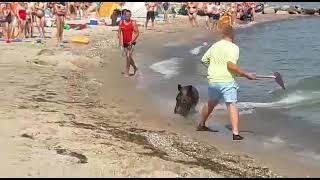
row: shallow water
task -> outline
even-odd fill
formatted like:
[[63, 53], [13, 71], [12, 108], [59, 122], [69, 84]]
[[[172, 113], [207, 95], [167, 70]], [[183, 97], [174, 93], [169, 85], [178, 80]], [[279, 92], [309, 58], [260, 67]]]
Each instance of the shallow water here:
[[[252, 141], [264, 148], [284, 146], [294, 152], [303, 159], [316, 160], [320, 153], [320, 146], [317, 142], [320, 135], [320, 111], [320, 77], [319, 73], [320, 37], [318, 33], [320, 26], [318, 17], [306, 17], [306, 18], [261, 24], [257, 24], [248, 28], [237, 29], [237, 38], [236, 42], [240, 48], [240, 63], [242, 68], [250, 71], [254, 71], [261, 75], [270, 75], [274, 70], [281, 73], [287, 89], [283, 90], [272, 80], [249, 81], [242, 78], [237, 79], [240, 86], [239, 107], [242, 121], [240, 126], [243, 130], [255, 132]], [[199, 62], [204, 53], [216, 40], [203, 30], [203, 37], [199, 36], [188, 43], [182, 43], [184, 38], [178, 35], [172, 40], [156, 47], [148, 47], [147, 54], [137, 51], [137, 58], [144, 59], [138, 63], [144, 74], [144, 79], [138, 85], [153, 93], [155, 98], [163, 108], [164, 113], [172, 113], [175, 103], [175, 98], [177, 91], [177, 84], [187, 85], [192, 84], [198, 88], [202, 103], [207, 99], [207, 89], [206, 70]], [[224, 104], [217, 107], [217, 113], [226, 113]], [[225, 128], [223, 124], [213, 126], [221, 129]], [[151, 42], [144, 42], [146, 47]]]

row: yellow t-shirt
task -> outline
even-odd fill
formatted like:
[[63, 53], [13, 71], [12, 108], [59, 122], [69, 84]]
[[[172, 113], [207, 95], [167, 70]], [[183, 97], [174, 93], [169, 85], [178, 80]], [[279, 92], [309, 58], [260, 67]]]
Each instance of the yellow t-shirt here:
[[209, 83], [218, 82], [218, 83], [225, 82], [234, 82], [236, 74], [233, 73], [228, 70], [227, 66], [227, 62], [229, 61], [233, 63], [238, 65], [239, 63], [239, 47], [235, 44], [229, 41], [225, 40], [220, 40], [211, 46], [204, 55], [201, 60], [204, 65], [208, 66], [208, 79]]

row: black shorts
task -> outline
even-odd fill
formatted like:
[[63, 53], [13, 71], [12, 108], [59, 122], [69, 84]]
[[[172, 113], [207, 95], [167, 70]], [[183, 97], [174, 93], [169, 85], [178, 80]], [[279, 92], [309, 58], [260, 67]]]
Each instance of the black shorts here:
[[129, 44], [125, 43], [123, 45], [124, 48], [130, 48], [136, 45], [136, 42], [133, 42], [131, 45], [131, 47]]
[[210, 13], [205, 14], [210, 18], [214, 17], [213, 16], [213, 15], [214, 14]]
[[153, 11], [148, 11], [147, 14], [147, 20], [150, 20], [150, 18], [153, 22], [155, 19], [155, 12]]
[[220, 14], [213, 14], [212, 16], [213, 20], [219, 20], [220, 18]]

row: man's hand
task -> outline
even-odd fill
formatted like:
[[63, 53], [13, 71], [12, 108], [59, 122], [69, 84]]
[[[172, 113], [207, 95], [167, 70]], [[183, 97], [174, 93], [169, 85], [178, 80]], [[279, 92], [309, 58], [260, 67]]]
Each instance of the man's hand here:
[[248, 78], [250, 80], [256, 80], [256, 73], [247, 73], [245, 74], [246, 78]]

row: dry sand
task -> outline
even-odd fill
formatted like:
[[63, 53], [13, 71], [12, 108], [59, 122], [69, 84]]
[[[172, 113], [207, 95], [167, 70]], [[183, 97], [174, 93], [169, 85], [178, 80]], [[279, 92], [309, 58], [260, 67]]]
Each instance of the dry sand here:
[[[125, 78], [119, 73], [123, 65], [123, 60], [117, 46], [115, 27], [99, 26], [81, 31], [70, 30], [65, 32], [68, 40], [72, 35], [81, 33], [90, 37], [91, 41], [89, 45], [76, 45], [68, 42], [66, 49], [62, 50], [55, 48], [55, 39], [49, 40], [48, 45], [44, 51], [39, 48], [32, 47], [30, 42], [6, 44], [2, 43], [0, 47], [1, 89], [2, 94], [0, 111], [1, 115], [0, 140], [1, 154], [0, 177], [280, 177], [267, 168], [256, 162], [252, 157], [221, 152], [218, 148], [196, 140], [190, 137], [179, 134], [168, 120], [160, 122], [161, 116], [154, 110], [155, 106], [148, 99], [146, 94], [134, 88], [136, 81], [139, 77]], [[161, 25], [160, 31], [154, 31], [142, 32], [141, 39], [172, 31], [185, 30], [186, 18], [178, 18], [174, 21], [185, 22], [179, 26]]]

